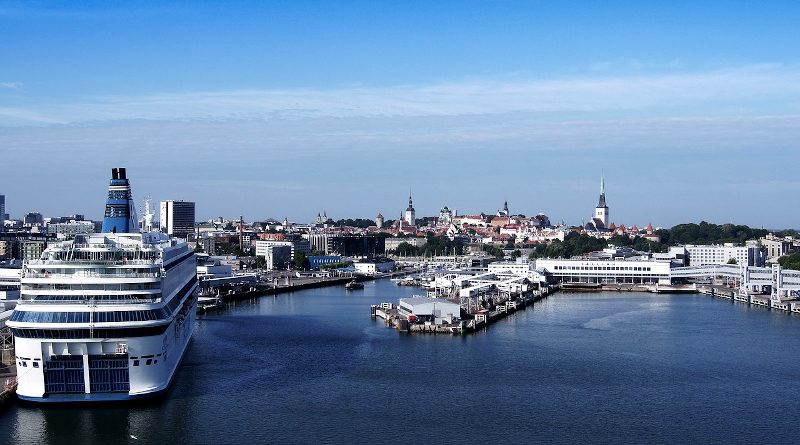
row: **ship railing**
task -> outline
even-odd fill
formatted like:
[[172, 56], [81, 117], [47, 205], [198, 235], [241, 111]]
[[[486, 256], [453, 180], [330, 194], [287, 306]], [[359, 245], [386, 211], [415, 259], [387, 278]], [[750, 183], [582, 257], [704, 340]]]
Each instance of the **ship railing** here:
[[28, 270], [25, 274], [25, 278], [160, 278], [164, 275], [160, 272], [144, 273], [129, 273], [111, 274], [81, 271], [69, 274], [42, 272], [35, 272]]
[[156, 251], [158, 250], [149, 246], [133, 243], [74, 243], [66, 245], [66, 249], [96, 248], [111, 249], [115, 248], [123, 250], [138, 251]]
[[18, 300], [22, 303], [70, 305], [74, 304], [81, 305], [86, 305], [91, 303], [99, 306], [104, 305], [142, 304], [152, 304], [159, 303], [163, 300], [160, 298], [125, 298], [103, 299], [81, 298], [83, 299], [49, 299], [45, 296], [37, 296], [33, 298], [29, 297], [23, 297]]
[[109, 260], [105, 261], [76, 259], [66, 260], [40, 260], [30, 260], [25, 263], [30, 266], [45, 265], [74, 264], [89, 263], [93, 265], [101, 266], [108, 265], [150, 265], [157, 264], [161, 261], [153, 260]]

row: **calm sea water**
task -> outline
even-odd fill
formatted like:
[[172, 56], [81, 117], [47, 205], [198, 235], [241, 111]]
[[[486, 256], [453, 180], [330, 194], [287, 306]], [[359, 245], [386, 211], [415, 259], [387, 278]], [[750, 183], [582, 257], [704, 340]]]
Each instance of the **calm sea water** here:
[[363, 291], [346, 292], [341, 288], [317, 289], [239, 303], [219, 313], [199, 318], [192, 345], [172, 389], [163, 400], [130, 406], [61, 408], [13, 405], [0, 412], [0, 443], [342, 443], [478, 443], [798, 443], [795, 415], [800, 405], [800, 317], [696, 295], [657, 295], [633, 293], [559, 293], [473, 336], [404, 336], [369, 318], [369, 305], [410, 295], [414, 290], [383, 281], [368, 283]]

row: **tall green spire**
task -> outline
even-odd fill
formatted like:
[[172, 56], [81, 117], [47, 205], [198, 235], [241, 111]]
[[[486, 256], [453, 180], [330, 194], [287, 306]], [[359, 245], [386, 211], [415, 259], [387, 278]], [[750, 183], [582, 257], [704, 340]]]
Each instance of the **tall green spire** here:
[[599, 202], [597, 207], [607, 207], [606, 203], [605, 194], [604, 180], [604, 176], [601, 176], [600, 191], [600, 193]]

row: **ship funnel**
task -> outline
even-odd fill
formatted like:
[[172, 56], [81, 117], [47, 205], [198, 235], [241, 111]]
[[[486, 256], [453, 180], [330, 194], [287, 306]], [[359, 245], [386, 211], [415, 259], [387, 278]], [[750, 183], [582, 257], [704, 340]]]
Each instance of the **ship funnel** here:
[[138, 225], [129, 182], [126, 176], [126, 168], [113, 168], [109, 187], [102, 228], [102, 233], [125, 233], [138, 232]]

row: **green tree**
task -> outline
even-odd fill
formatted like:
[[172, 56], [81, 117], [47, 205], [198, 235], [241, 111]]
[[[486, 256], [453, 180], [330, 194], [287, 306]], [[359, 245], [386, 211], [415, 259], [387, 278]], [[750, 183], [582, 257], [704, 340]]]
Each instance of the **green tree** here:
[[731, 257], [727, 262], [727, 264], [733, 265], [738, 264], [738, 262], [736, 258]]
[[512, 249], [515, 247], [516, 237], [517, 236], [513, 235], [509, 239], [506, 244], [506, 248], [511, 249]]
[[533, 247], [531, 252], [528, 256], [529, 260], [535, 260], [535, 259], [543, 257], [547, 248], [547, 244], [538, 244]]
[[662, 242], [672, 245], [683, 244], [719, 244], [728, 242], [741, 244], [750, 239], [756, 239], [766, 235], [770, 232], [764, 229], [755, 229], [742, 225], [727, 224], [719, 225], [702, 221], [698, 224], [691, 223], [677, 225], [671, 228], [667, 237], [662, 237]]
[[787, 269], [800, 270], [800, 252], [796, 252], [789, 255], [786, 255], [779, 258], [778, 261], [781, 267]]
[[411, 244], [407, 242], [400, 243], [395, 251], [397, 255], [406, 256], [415, 256], [419, 253], [417, 248]]
[[307, 270], [310, 265], [309, 261], [305, 253], [299, 250], [295, 251], [294, 268], [300, 270]]
[[490, 244], [486, 244], [482, 245], [482, 250], [495, 257], [496, 258], [501, 259], [505, 256], [504, 255], [503, 251], [497, 246]]
[[238, 243], [222, 243], [215, 246], [217, 254], [226, 255], [243, 256], [244, 252], [240, 249]]

